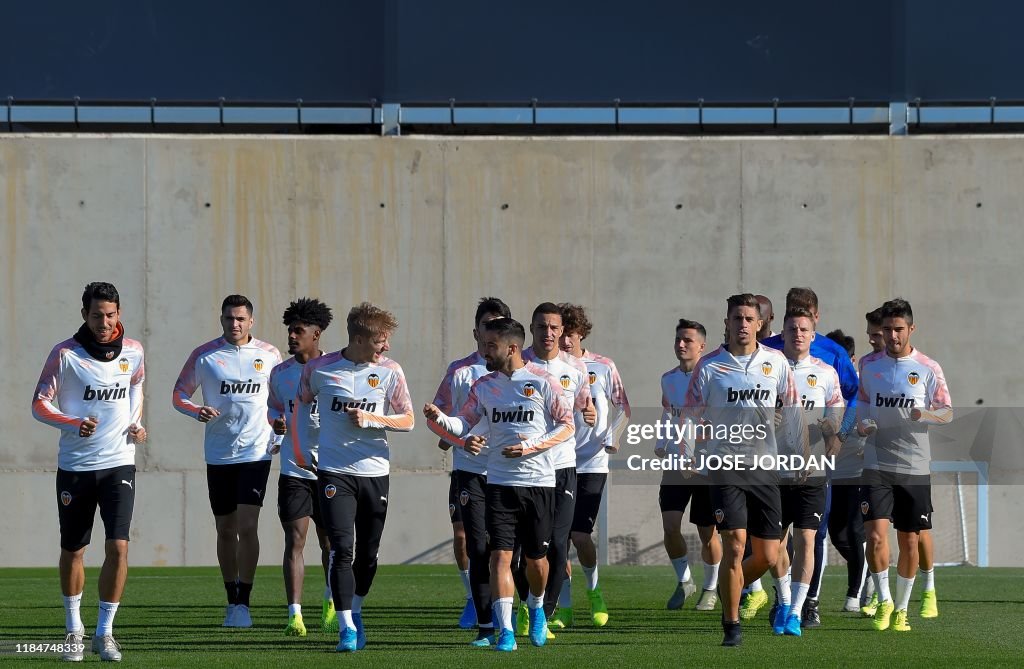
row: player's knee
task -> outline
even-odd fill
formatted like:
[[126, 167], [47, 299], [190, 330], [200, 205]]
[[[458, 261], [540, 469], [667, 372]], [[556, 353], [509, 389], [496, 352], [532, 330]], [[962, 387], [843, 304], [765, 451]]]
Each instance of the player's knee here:
[[573, 531], [570, 536], [573, 544], [579, 551], [581, 547], [589, 547], [592, 543], [591, 534], [577, 531]]
[[118, 540], [109, 540], [105, 542], [105, 553], [108, 558], [115, 559], [123, 561], [127, 559], [128, 549], [128, 541], [126, 540], [116, 539]]

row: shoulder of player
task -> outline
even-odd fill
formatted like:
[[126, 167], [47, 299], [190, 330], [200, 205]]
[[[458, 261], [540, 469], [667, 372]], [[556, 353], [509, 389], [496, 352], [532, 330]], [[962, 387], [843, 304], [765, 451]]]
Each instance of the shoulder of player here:
[[69, 338], [54, 345], [50, 351], [49, 358], [58, 358], [77, 349], [81, 349], [84, 350], [79, 342], [73, 338]]
[[[308, 361], [304, 366], [304, 372], [310, 375], [326, 367], [337, 363], [342, 359], [342, 355], [340, 351], [330, 353], [326, 353]], [[289, 359], [294, 361], [294, 358]], [[283, 364], [278, 367], [283, 366]]]
[[383, 357], [380, 362], [373, 366], [385, 369], [400, 376], [404, 377], [404, 371], [399, 363], [391, 358]]
[[228, 345], [226, 341], [222, 336], [202, 344], [194, 349], [189, 357], [195, 361], [204, 356], [209, 355], [227, 346]]
[[461, 369], [472, 366], [476, 361], [477, 355], [476, 351], [464, 357], [451, 362], [446, 369], [446, 375], [453, 375]]
[[588, 351], [584, 355], [583, 360], [588, 369], [592, 366], [599, 367], [603, 367], [612, 370], [616, 369], [614, 361], [608, 357]]
[[882, 362], [884, 362], [888, 356], [885, 351], [881, 351], [877, 352], [873, 352], [860, 359], [860, 367], [862, 374], [864, 370], [871, 366], [875, 366]]
[[586, 377], [588, 373], [587, 366], [583, 360], [561, 350], [558, 355], [558, 359], [575, 370], [584, 377]]
[[662, 382], [667, 382], [673, 378], [677, 375], [682, 375], [686, 374], [677, 366], [675, 366], [668, 370], [661, 375]]
[[268, 342], [253, 337], [249, 343], [249, 345], [276, 356], [280, 359], [283, 359], [278, 349], [273, 345]]
[[785, 355], [781, 350], [762, 345], [759, 349], [762, 356], [773, 362], [779, 361], [789, 368], [789, 362]]
[[[290, 370], [298, 364], [297, 360], [293, 357], [289, 357], [288, 359], [281, 362], [273, 367], [270, 375], [272, 379], [277, 376]], [[309, 363], [314, 362], [311, 359]]]
[[941, 367], [937, 361], [927, 356], [919, 350], [915, 348], [910, 355], [911, 359], [925, 366], [933, 373], [939, 376], [944, 376]]
[[129, 349], [136, 352], [141, 355], [145, 352], [142, 344], [138, 341], [133, 339], [125, 338], [122, 341], [122, 350]]

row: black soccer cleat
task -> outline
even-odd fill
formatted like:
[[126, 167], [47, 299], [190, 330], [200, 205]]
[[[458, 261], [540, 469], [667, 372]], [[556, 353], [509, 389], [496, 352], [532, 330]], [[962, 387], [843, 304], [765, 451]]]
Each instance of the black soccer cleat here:
[[723, 641], [721, 645], [725, 647], [733, 647], [740, 646], [742, 642], [741, 626], [739, 621], [727, 621], [723, 620], [722, 623], [724, 635]]
[[818, 599], [805, 599], [803, 607], [801, 619], [801, 627], [807, 629], [820, 628], [821, 622], [818, 605]]

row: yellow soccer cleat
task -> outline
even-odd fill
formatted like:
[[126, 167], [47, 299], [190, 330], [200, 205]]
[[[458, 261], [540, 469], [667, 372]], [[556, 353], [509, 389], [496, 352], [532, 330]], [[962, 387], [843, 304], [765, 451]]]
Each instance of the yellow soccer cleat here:
[[607, 610], [600, 587], [596, 587], [594, 590], [588, 591], [588, 596], [590, 600], [593, 624], [599, 628], [607, 624], [609, 618]]
[[291, 615], [285, 631], [285, 636], [293, 636], [304, 637], [307, 633], [301, 614], [297, 614]]
[[878, 631], [882, 631], [887, 630], [890, 626], [891, 618], [894, 611], [894, 604], [890, 599], [879, 603], [872, 622], [873, 628]]
[[749, 592], [743, 599], [741, 603], [739, 613], [741, 620], [748, 620], [753, 619], [759, 610], [768, 604], [768, 594], [763, 590]]
[[574, 621], [573, 608], [571, 607], [559, 607], [548, 622], [548, 628], [564, 629], [572, 626]]
[[864, 606], [860, 607], [860, 611], [863, 617], [871, 618], [875, 616], [879, 602], [877, 593], [873, 593], [868, 601]]
[[334, 604], [333, 599], [323, 599], [321, 622], [321, 632], [332, 634], [339, 634], [339, 624]]
[[520, 603], [517, 613], [515, 623], [515, 636], [527, 636], [529, 631], [529, 609], [525, 603]]
[[907, 632], [911, 631], [911, 627], [907, 621], [907, 611], [904, 609], [895, 612], [892, 624], [892, 629], [897, 632]]
[[927, 590], [922, 593], [922, 598], [920, 610], [920, 618], [937, 618], [939, 614], [937, 603], [936, 591], [934, 590]]

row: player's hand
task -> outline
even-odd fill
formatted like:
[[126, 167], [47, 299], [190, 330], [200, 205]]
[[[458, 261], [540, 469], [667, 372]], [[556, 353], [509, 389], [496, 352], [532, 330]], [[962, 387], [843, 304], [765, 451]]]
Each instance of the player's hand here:
[[836, 456], [840, 451], [842, 447], [842, 443], [834, 433], [833, 435], [825, 437], [825, 455], [828, 457]]
[[613, 454], [617, 453], [619, 449], [619, 445], [612, 443], [614, 444], [609, 444], [604, 447], [605, 453]]
[[910, 420], [916, 422], [920, 420], [922, 416], [922, 411], [918, 408], [912, 408], [909, 415]]
[[353, 424], [360, 428], [365, 428], [367, 423], [366, 412], [359, 409], [354, 408], [350, 408], [346, 409], [346, 413]]
[[588, 397], [587, 405], [582, 411], [583, 420], [590, 426], [594, 426], [596, 424], [597, 416], [596, 408], [591, 397]]
[[140, 444], [144, 444], [148, 438], [148, 434], [145, 428], [137, 424], [131, 424], [128, 429], [128, 437], [130, 443]]
[[809, 469], [805, 469], [797, 473], [796, 478], [797, 483], [802, 484], [806, 482], [809, 477], [811, 473]]
[[875, 421], [871, 419], [864, 419], [857, 425], [857, 431], [860, 436], [867, 437], [873, 435], [877, 430], [877, 425]]
[[822, 435], [826, 439], [836, 434], [835, 426], [833, 421], [824, 418], [820, 418], [816, 421]]
[[275, 418], [272, 422], [272, 427], [274, 434], [279, 435], [283, 435], [287, 434], [287, 424], [285, 418], [281, 417]]
[[654, 452], [657, 458], [663, 458], [667, 455], [667, 451], [665, 448], [661, 447], [657, 447]]
[[79, 437], [88, 438], [94, 434], [99, 421], [97, 417], [93, 416], [89, 416], [81, 422], [79, 429]]
[[432, 421], [437, 422], [442, 413], [435, 404], [430, 403], [424, 404], [423, 411], [424, 415], [427, 419]]
[[448, 451], [451, 447], [451, 444], [442, 439], [439, 439], [437, 444], [438, 448], [444, 451]]
[[464, 450], [473, 455], [478, 455], [486, 445], [486, 438], [479, 435], [470, 435], [465, 441]]
[[220, 412], [212, 407], [208, 406], [202, 406], [197, 417], [198, 421], [202, 423], [207, 423], [220, 415]]

